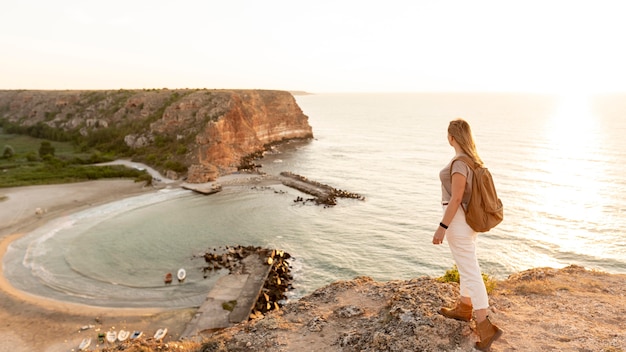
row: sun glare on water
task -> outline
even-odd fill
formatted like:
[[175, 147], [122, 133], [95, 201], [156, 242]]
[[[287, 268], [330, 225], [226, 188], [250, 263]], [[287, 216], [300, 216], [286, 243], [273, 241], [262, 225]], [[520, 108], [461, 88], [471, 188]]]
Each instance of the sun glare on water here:
[[573, 149], [573, 151], [578, 151], [575, 147], [580, 145], [576, 140], [584, 139], [591, 126], [592, 128], [596, 121], [591, 110], [591, 95], [584, 93], [570, 93], [558, 97], [558, 105], [550, 121], [550, 126], [554, 128], [552, 131], [552, 141], [562, 145], [567, 148]]
[[548, 139], [552, 146], [551, 165], [551, 173], [557, 178], [553, 180], [555, 184], [565, 186], [565, 189], [573, 193], [568, 196], [559, 198], [572, 200], [572, 207], [579, 208], [580, 215], [589, 216], [590, 209], [582, 206], [589, 204], [597, 204], [598, 190], [598, 181], [605, 171], [599, 167], [598, 159], [599, 155], [598, 151], [601, 147], [601, 142], [598, 131], [599, 123], [591, 108], [591, 96], [581, 94], [563, 97], [560, 102], [559, 107], [549, 124]]
[[[589, 237], [585, 229], [585, 223], [601, 221], [603, 208], [597, 205], [604, 203], [599, 181], [604, 173], [598, 160], [601, 143], [598, 132], [599, 123], [591, 108], [591, 96], [584, 94], [569, 94], [561, 97], [553, 114], [545, 125], [544, 132], [545, 148], [540, 148], [543, 155], [538, 155], [539, 165], [537, 165], [538, 178], [536, 195], [539, 213], [546, 217], [542, 220], [545, 232], [551, 234], [550, 239], [543, 239], [564, 250], [576, 253], [594, 254], [585, 239]], [[576, 226], [571, 226], [569, 230], [564, 230], [563, 219], [576, 219]], [[578, 230], [571, 231], [573, 227]]]

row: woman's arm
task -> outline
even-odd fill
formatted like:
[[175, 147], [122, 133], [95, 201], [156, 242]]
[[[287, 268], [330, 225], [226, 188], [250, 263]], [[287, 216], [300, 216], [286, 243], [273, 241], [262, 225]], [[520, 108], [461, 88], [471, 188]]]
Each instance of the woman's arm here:
[[[466, 178], [465, 176], [459, 173], [452, 174], [451, 197], [443, 217], [441, 221], [441, 224], [448, 226], [451, 222], [458, 209], [461, 204], [465, 190]], [[445, 236], [446, 229], [442, 226], [438, 226], [433, 237], [432, 243], [436, 245], [441, 244]]]

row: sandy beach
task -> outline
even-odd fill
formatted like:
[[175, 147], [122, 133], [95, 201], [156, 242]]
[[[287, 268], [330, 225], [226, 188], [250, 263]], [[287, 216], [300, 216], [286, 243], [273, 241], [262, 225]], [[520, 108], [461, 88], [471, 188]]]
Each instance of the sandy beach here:
[[[87, 333], [92, 336], [95, 330], [105, 332], [110, 329], [141, 330], [150, 336], [161, 327], [168, 327], [169, 331], [168, 339], [177, 339], [194, 313], [194, 309], [174, 310], [134, 309], [119, 309], [101, 308], [56, 301], [34, 296], [15, 289], [4, 279], [2, 264], [0, 260], [0, 352], [43, 351], [55, 352], [76, 350], [80, 342]], [[115, 179], [56, 185], [32, 186], [0, 189], [0, 259], [10, 242], [54, 218], [94, 206], [148, 192], [155, 192], [156, 188], [148, 187], [130, 180]], [[82, 326], [94, 325], [86, 331], [80, 331]]]

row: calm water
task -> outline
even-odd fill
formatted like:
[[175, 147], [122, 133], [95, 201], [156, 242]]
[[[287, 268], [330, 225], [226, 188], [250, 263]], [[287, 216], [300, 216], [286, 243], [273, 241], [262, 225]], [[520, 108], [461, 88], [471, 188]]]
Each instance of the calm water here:
[[[366, 201], [342, 200], [332, 209], [292, 202], [301, 193], [278, 184], [270, 188], [230, 187], [215, 195], [202, 196], [183, 190], [171, 189], [106, 205], [58, 219], [13, 243], [5, 259], [5, 272], [15, 286], [40, 295], [103, 306], [181, 307], [200, 305], [218, 275], [204, 279], [200, 271], [201, 262], [191, 257], [211, 247], [237, 244], [281, 248], [294, 255], [295, 297], [299, 297], [325, 284], [364, 275], [380, 280], [405, 279], [424, 275], [439, 276], [453, 265], [447, 245], [434, 247], [430, 241], [441, 217], [439, 171], [454, 154], [447, 142], [446, 131], [449, 120], [462, 116], [472, 124], [480, 154], [493, 174], [505, 209], [505, 221], [491, 232], [479, 235], [479, 257], [483, 271], [501, 279], [513, 272], [539, 266], [561, 267], [576, 264], [613, 273], [626, 273], [626, 107], [623, 96], [591, 102], [578, 96], [565, 99], [538, 96], [483, 94], [324, 94], [295, 97], [308, 117], [316, 138], [308, 143], [292, 143], [264, 159], [264, 171], [273, 174], [288, 170], [334, 187], [365, 195]], [[162, 284], [163, 273], [176, 271], [180, 266], [188, 269], [186, 284], [166, 287]]]

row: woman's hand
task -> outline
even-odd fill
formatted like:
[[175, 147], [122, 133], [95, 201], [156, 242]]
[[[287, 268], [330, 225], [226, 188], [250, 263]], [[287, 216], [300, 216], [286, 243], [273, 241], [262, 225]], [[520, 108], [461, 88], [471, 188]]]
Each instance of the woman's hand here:
[[443, 240], [445, 236], [445, 230], [443, 227], [439, 226], [435, 232], [432, 242], [435, 245], [442, 244]]

